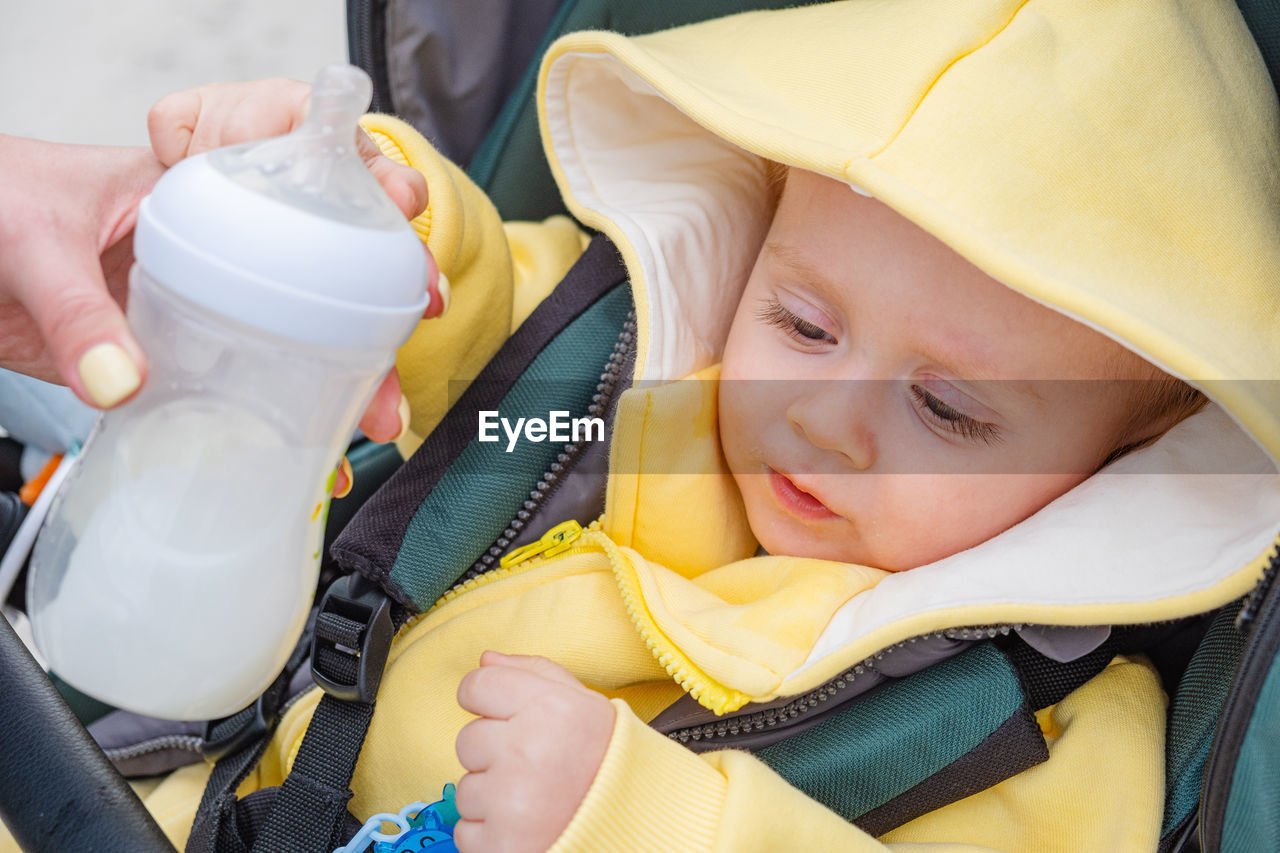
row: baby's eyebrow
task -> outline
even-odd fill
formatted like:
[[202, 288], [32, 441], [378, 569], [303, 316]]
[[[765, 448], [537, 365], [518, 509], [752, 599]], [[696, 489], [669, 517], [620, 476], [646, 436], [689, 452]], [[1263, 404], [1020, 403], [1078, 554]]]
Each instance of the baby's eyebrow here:
[[[998, 372], [978, 354], [979, 348], [970, 341], [951, 341], [941, 346], [921, 341], [920, 351], [922, 356], [957, 376], [975, 382], [998, 381]], [[801, 253], [791, 246], [773, 241], [766, 241], [764, 248], [775, 260], [801, 281], [819, 291], [833, 304], [841, 304], [845, 289], [809, 264]]]
[[795, 276], [820, 291], [831, 300], [837, 301], [842, 291], [840, 287], [808, 263], [801, 252], [791, 246], [773, 241], [767, 241], [764, 246], [765, 250], [779, 263]]

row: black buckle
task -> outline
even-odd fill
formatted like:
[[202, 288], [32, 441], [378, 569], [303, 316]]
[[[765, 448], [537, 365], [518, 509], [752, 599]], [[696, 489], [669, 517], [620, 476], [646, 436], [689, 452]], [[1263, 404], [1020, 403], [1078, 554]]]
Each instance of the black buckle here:
[[[394, 631], [391, 613], [392, 601], [379, 587], [356, 573], [341, 578], [331, 584], [320, 603], [311, 655], [311, 669], [314, 680], [326, 693], [342, 700], [371, 704], [375, 700], [389, 652]], [[325, 621], [328, 614], [339, 617], [343, 625], [359, 628], [349, 636], [338, 636], [344, 632], [333, 631]]]
[[[278, 678], [253, 704], [231, 716], [209, 721], [205, 724], [202, 751], [205, 757], [215, 761], [269, 735], [278, 718], [281, 691]], [[230, 730], [216, 734], [220, 728], [226, 727], [242, 716], [244, 720]]]

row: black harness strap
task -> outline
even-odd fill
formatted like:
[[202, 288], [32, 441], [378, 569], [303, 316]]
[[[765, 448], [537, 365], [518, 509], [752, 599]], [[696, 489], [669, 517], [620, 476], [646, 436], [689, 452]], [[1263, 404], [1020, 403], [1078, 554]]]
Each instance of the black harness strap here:
[[374, 709], [373, 703], [348, 702], [325, 695], [317, 706], [289, 775], [280, 789], [261, 833], [252, 847], [253, 853], [328, 853], [346, 841], [341, 836], [346, 827], [347, 803], [351, 797], [350, 783]]
[[308, 658], [311, 646], [311, 631], [307, 629], [288, 662], [272, 684], [254, 704], [227, 718], [210, 722], [206, 729], [203, 752], [217, 761], [205, 788], [185, 849], [186, 853], [248, 853], [249, 849], [244, 828], [240, 825], [236, 791], [260, 759], [268, 743], [291, 680]]
[[[327, 853], [345, 842], [357, 824], [347, 811], [351, 780], [373, 713], [374, 701], [393, 635], [408, 615], [372, 584], [354, 575], [337, 580], [325, 595], [315, 618], [313, 642], [301, 644], [286, 669], [259, 702], [229, 719], [210, 725], [209, 740], [223, 749], [206, 788], [185, 853]], [[262, 757], [276, 721], [279, 697], [309, 655], [314, 680], [326, 691], [314, 713], [288, 777], [280, 788], [259, 791], [239, 802], [235, 791]]]
[[254, 742], [218, 760], [209, 779], [185, 848], [186, 853], [249, 853], [249, 847], [244, 838], [238, 819], [236, 790], [260, 759], [270, 738], [264, 734]]
[[313, 715], [292, 766], [251, 849], [253, 853], [327, 853], [345, 842], [350, 832], [351, 819], [346, 806], [351, 797], [350, 784], [374, 711], [374, 703], [394, 633], [407, 617], [407, 611], [393, 603], [380, 588], [356, 574], [336, 581], [325, 595], [318, 612], [311, 661], [313, 678], [325, 691]]
[[205, 788], [185, 850], [189, 853], [249, 853], [238, 822], [236, 790], [262, 756], [275, 721], [275, 703], [270, 698], [287, 685], [293, 671], [288, 665], [269, 690], [253, 705], [225, 719], [211, 722], [207, 729], [205, 750], [207, 755], [219, 755]]

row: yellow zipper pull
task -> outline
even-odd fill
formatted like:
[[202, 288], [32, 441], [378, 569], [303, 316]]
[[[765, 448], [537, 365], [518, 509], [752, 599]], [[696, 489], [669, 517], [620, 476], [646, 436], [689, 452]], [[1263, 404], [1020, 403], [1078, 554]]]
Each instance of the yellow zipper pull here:
[[551, 528], [537, 541], [520, 547], [501, 557], [499, 568], [509, 568], [536, 557], [550, 557], [567, 551], [583, 532], [581, 525], [575, 520], [568, 520]]

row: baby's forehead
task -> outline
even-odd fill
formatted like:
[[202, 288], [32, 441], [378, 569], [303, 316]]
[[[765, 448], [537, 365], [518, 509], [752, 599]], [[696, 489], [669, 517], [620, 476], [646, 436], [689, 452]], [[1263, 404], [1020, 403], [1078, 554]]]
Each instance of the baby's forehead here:
[[886, 204], [832, 178], [793, 168], [789, 170], [773, 221], [756, 261], [772, 284], [813, 304], [818, 313], [813, 319], [838, 325], [844, 338], [866, 348], [910, 348], [926, 361], [935, 361], [967, 379], [1071, 379], [1144, 381], [1164, 376], [1155, 367], [1100, 330], [1081, 323], [1063, 311], [1033, 299], [998, 280], [929, 231]]

